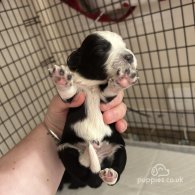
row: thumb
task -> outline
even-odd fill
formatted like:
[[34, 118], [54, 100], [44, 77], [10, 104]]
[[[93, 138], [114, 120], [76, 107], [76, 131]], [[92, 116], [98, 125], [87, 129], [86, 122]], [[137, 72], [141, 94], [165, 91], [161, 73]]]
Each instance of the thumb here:
[[71, 102], [72, 103], [69, 103], [68, 107], [77, 107], [83, 104], [85, 100], [85, 94], [82, 92], [79, 93], [75, 96]]
[[54, 109], [54, 107], [56, 111], [59, 112], [65, 112], [63, 111], [71, 107], [77, 107], [83, 104], [85, 99], [85, 97], [84, 93], [81, 92], [76, 95], [75, 96], [72, 101], [73, 102], [67, 103], [63, 102], [59, 95], [55, 95], [52, 100], [49, 107], [51, 108], [49, 109]]

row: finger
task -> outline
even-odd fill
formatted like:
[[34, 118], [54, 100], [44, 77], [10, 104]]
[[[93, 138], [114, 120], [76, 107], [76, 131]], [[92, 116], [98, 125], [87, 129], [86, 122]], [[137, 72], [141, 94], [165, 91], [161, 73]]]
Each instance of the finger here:
[[118, 132], [121, 133], [125, 132], [127, 129], [127, 125], [128, 127], [127, 122], [127, 121], [123, 119], [120, 120], [115, 123], [115, 127]]
[[50, 107], [54, 108], [52, 107], [54, 107], [56, 111], [60, 111], [60, 112], [71, 107], [77, 107], [81, 105], [83, 104], [81, 103], [83, 103], [85, 99], [85, 95], [81, 92], [77, 94], [73, 99], [71, 103], [67, 103], [63, 102], [59, 95], [54, 96], [51, 102]]
[[68, 105], [62, 101], [59, 95], [55, 95], [52, 100], [49, 106], [49, 108], [55, 109], [57, 112], [60, 112], [64, 110], [64, 109], [68, 109]]
[[124, 118], [125, 114], [126, 114], [126, 110], [127, 110], [126, 106], [123, 102], [121, 103], [117, 106], [109, 110], [104, 112], [103, 115], [103, 119], [106, 124], [110, 124], [115, 122], [123, 118]]
[[85, 100], [85, 94], [81, 92], [79, 93], [74, 97], [72, 101], [69, 105], [69, 107], [77, 107], [83, 104]]
[[122, 101], [124, 94], [122, 91], [120, 92], [119, 93], [119, 94], [110, 102], [106, 104], [105, 103], [101, 103], [100, 106], [101, 111], [105, 112], [105, 111], [109, 110], [114, 107], [120, 104]]

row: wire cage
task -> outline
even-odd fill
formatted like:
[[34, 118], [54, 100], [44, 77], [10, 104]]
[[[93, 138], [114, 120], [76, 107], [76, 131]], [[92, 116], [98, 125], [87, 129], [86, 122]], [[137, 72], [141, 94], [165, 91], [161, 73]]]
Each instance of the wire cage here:
[[[42, 121], [50, 100], [57, 93], [48, 75], [48, 68], [55, 64], [65, 64], [67, 56], [80, 45], [83, 39], [92, 32], [98, 30], [110, 30], [121, 35], [129, 48], [133, 51], [138, 60], [139, 78], [139, 83], [126, 91], [124, 100], [128, 108], [126, 118], [128, 122], [128, 138], [138, 141], [148, 141], [180, 144], [195, 145], [195, 63], [195, 0], [161, 0], [125, 0], [73, 1], [77, 3], [84, 2], [88, 9], [81, 11], [70, 6], [67, 0], [40, 0], [36, 1], [24, 0], [14, 0], [10, 1], [0, 0], [0, 82], [1, 86], [0, 91], [1, 96], [0, 113], [0, 155], [4, 154], [29, 133], [36, 125]], [[121, 19], [121, 15], [124, 11], [124, 6], [132, 8], [130, 12]], [[100, 14], [94, 19], [90, 17], [94, 10]], [[113, 16], [106, 21], [100, 21], [103, 16]]]

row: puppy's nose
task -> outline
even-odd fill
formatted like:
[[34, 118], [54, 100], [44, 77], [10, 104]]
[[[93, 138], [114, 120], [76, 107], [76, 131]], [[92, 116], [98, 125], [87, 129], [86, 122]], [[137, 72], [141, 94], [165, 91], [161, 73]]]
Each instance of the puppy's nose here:
[[127, 62], [131, 64], [133, 61], [133, 55], [132, 54], [128, 54], [124, 56], [124, 58]]

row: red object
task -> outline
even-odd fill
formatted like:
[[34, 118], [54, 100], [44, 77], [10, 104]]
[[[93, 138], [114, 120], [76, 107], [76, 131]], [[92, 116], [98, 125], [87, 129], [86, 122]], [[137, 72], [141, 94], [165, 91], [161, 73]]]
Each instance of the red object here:
[[127, 17], [133, 12], [136, 7], [134, 6], [130, 6], [129, 4], [125, 3], [123, 5], [127, 10], [125, 14], [120, 17], [116, 19], [111, 18], [108, 14], [102, 14], [100, 11], [100, 10], [95, 11], [95, 10], [92, 12], [88, 12], [84, 10], [83, 9], [79, 3], [78, 0], [62, 0], [63, 2], [67, 4], [71, 7], [83, 14], [87, 17], [88, 17], [94, 20], [97, 20], [98, 16], [99, 17], [98, 21], [103, 22], [109, 22], [113, 21], [115, 22], [119, 22], [123, 20]]
[[[79, 0], [62, 0], [63, 2], [67, 4], [71, 7], [78, 11], [87, 17], [92, 19], [95, 20], [102, 22], [118, 22], [122, 21], [129, 16], [133, 12], [136, 7], [137, 6], [132, 6], [125, 2], [123, 4], [123, 9], [125, 10], [121, 10], [119, 11], [124, 11], [125, 13], [121, 15], [121, 13], [120, 12], [120, 16], [116, 17], [115, 11], [112, 13], [102, 13], [98, 8], [94, 10], [88, 11], [83, 8]], [[161, 1], [165, 1], [163, 0], [158, 0]]]

